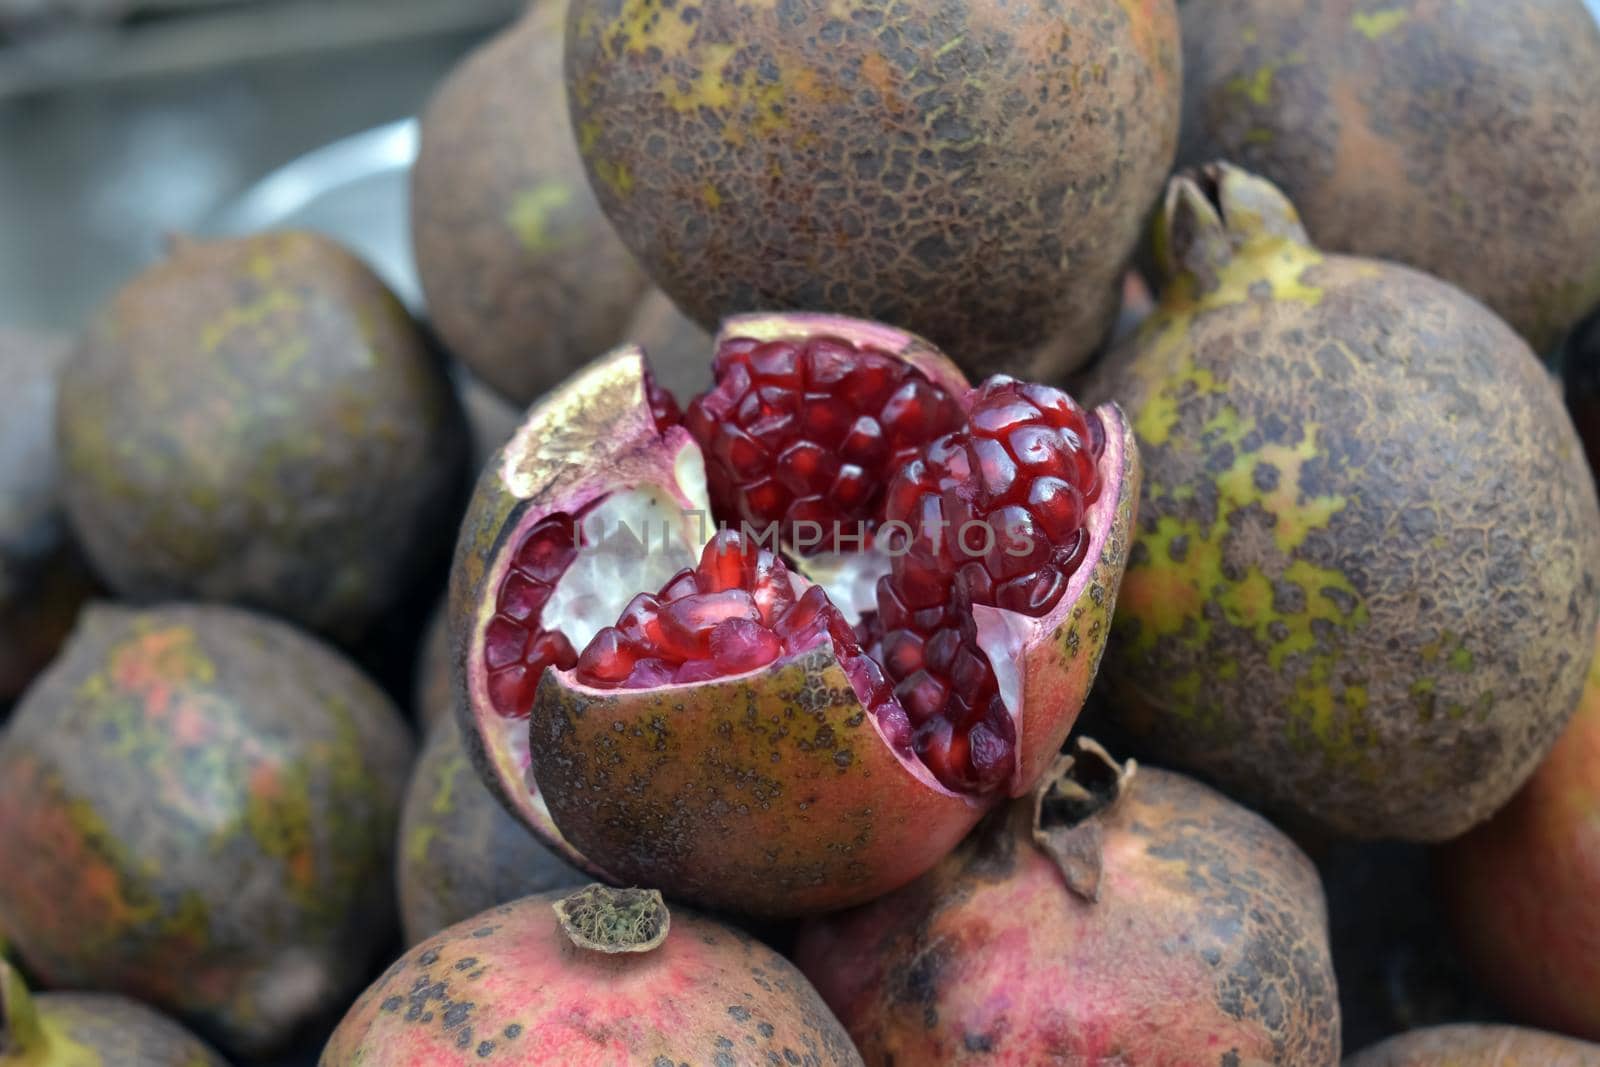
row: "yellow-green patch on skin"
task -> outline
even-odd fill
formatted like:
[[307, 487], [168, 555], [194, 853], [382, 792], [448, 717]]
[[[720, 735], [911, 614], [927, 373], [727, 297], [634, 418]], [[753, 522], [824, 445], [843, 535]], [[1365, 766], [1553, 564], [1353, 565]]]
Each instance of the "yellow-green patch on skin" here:
[[229, 308], [215, 320], [203, 328], [200, 338], [202, 350], [208, 353], [217, 353], [231, 336], [239, 331], [259, 328], [273, 317], [280, 314], [291, 315], [298, 313], [301, 303], [300, 298], [287, 289], [278, 288], [270, 290], [253, 301]]
[[1239, 77], [1229, 82], [1227, 87], [1230, 92], [1243, 95], [1258, 106], [1264, 106], [1270, 102], [1273, 81], [1277, 68], [1273, 65], [1269, 64], [1260, 68], [1249, 78]]
[[[1129, 638], [1132, 652], [1148, 655], [1161, 638], [1175, 638], [1192, 647], [1205, 647], [1213, 631], [1204, 604], [1215, 601], [1229, 624], [1245, 631], [1266, 648], [1271, 670], [1282, 671], [1297, 657], [1299, 674], [1289, 728], [1293, 743], [1320, 748], [1338, 762], [1357, 758], [1356, 732], [1367, 704], [1365, 689], [1353, 686], [1338, 700], [1328, 684], [1340, 657], [1337, 652], [1318, 653], [1318, 623], [1348, 629], [1365, 624], [1368, 610], [1346, 575], [1295, 556], [1310, 534], [1326, 528], [1348, 502], [1342, 495], [1306, 497], [1300, 487], [1304, 463], [1320, 456], [1318, 426], [1308, 423], [1298, 444], [1265, 443], [1252, 452], [1241, 447], [1257, 426], [1228, 405], [1209, 418], [1201, 433], [1206, 450], [1232, 449], [1233, 465], [1217, 477], [1216, 517], [1210, 526], [1164, 514], [1140, 536], [1147, 554], [1126, 572], [1121, 594], [1122, 615], [1140, 621], [1137, 633]], [[1233, 515], [1256, 506], [1274, 517], [1273, 541], [1286, 562], [1276, 579], [1256, 566], [1235, 581], [1223, 574], [1223, 547]], [[1217, 387], [1209, 372], [1186, 363], [1178, 376], [1157, 390], [1140, 414], [1139, 430], [1148, 422], [1164, 443], [1178, 422], [1185, 384], [1210, 393]], [[1193, 719], [1203, 692], [1198, 679], [1184, 677], [1173, 686], [1173, 711]], [[1285, 612], [1275, 604], [1275, 582], [1299, 586], [1302, 609]], [[1259, 489], [1256, 475], [1264, 465], [1277, 472], [1271, 489]]]
[[573, 202], [576, 194], [570, 186], [560, 180], [546, 180], [519, 192], [515, 198], [506, 218], [507, 224], [516, 235], [523, 248], [532, 253], [542, 253], [559, 248], [563, 244], [554, 216]]
[[24, 1050], [15, 1058], [8, 1054], [3, 1061], [7, 1067], [92, 1067], [109, 1067], [107, 1060], [96, 1049], [72, 1039], [66, 1028], [46, 1013], [38, 1019], [37, 1042], [30, 1048]]
[[1406, 10], [1397, 8], [1373, 12], [1358, 12], [1353, 15], [1351, 20], [1353, 28], [1370, 40], [1375, 41], [1399, 28], [1409, 20], [1410, 15]]
[[[456, 753], [441, 765], [436, 789], [428, 808], [436, 816], [448, 816], [456, 809], [456, 800], [457, 779], [470, 772], [470, 765], [464, 753]], [[433, 840], [437, 837], [438, 826], [425, 823], [414, 828], [406, 843], [407, 856], [414, 862], [420, 863], [425, 861]]]

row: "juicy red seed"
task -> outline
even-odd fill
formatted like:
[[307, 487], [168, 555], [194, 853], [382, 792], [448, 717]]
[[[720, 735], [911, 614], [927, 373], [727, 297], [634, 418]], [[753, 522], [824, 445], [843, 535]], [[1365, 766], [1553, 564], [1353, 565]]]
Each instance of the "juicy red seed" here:
[[995, 500], [1005, 499], [1018, 481], [1018, 467], [1002, 442], [994, 438], [978, 437], [971, 442], [970, 453], [973, 467], [978, 473], [977, 484], [988, 499]]
[[488, 691], [491, 702], [499, 713], [508, 717], [526, 717], [531, 711], [536, 689], [538, 675], [523, 666], [519, 665], [497, 672], [491, 673], [488, 680]]
[[513, 559], [513, 567], [527, 576], [543, 583], [554, 584], [570, 565], [576, 554], [576, 521], [569, 515], [557, 513], [540, 520], [525, 536]]
[[491, 671], [520, 662], [529, 637], [527, 630], [517, 622], [497, 615], [491, 621], [485, 633], [484, 646], [485, 662]]
[[623, 683], [624, 688], [653, 688], [672, 683], [675, 679], [673, 669], [660, 659], [646, 658], [635, 663]]
[[499, 613], [518, 622], [525, 622], [538, 616], [552, 592], [552, 586], [536, 580], [514, 569], [506, 578], [502, 586], [498, 603]]
[[697, 574], [693, 569], [685, 568], [673, 577], [662, 590], [662, 598], [671, 600], [703, 591], [699, 587]]
[[1004, 609], [1036, 617], [1043, 615], [1052, 609], [1066, 592], [1067, 580], [1056, 567], [1046, 565], [1033, 572], [1006, 581], [996, 589], [995, 603]]
[[713, 508], [725, 523], [749, 522], [758, 530], [774, 523], [787, 544], [795, 545], [792, 506], [799, 501], [816, 501], [800, 510], [804, 520], [821, 523], [825, 536], [820, 544], [803, 546], [807, 552], [841, 547], [832, 535], [835, 529], [853, 538], [858, 528], [869, 534], [881, 517], [884, 488], [891, 476], [931, 438], [959, 427], [963, 411], [956, 399], [897, 356], [834, 338], [801, 338], [759, 343], [747, 338], [725, 341], [715, 360], [717, 386], [691, 404], [686, 423], [706, 456]]
[[854, 347], [845, 342], [818, 337], [807, 344], [801, 360], [807, 386], [816, 391], [830, 391], [849, 375], [857, 360], [858, 353]]
[[881, 462], [888, 454], [890, 450], [882, 428], [876, 419], [868, 415], [862, 415], [853, 423], [840, 444], [840, 455], [849, 462], [859, 465], [871, 465]]
[[657, 384], [648, 374], [645, 379], [646, 398], [656, 425], [659, 430], [664, 431], [680, 423], [683, 417], [676, 400], [672, 394]]
[[578, 658], [577, 669], [580, 680], [591, 685], [614, 685], [626, 679], [639, 658], [637, 648], [615, 628], [607, 627], [600, 630]]
[[1014, 428], [1041, 421], [1043, 415], [1035, 405], [1019, 398], [1000, 403], [989, 404], [973, 411], [969, 419], [969, 428], [974, 432], [992, 435], [1000, 435]]
[[918, 669], [896, 687], [895, 694], [914, 723], [923, 723], [939, 715], [943, 710], [949, 695], [949, 687], [943, 680], [923, 669]]
[[721, 622], [732, 619], [743, 619], [759, 623], [760, 613], [751, 594], [743, 589], [729, 589], [713, 593], [699, 593], [673, 601], [666, 608], [663, 618], [682, 628], [685, 632], [708, 637], [710, 630]]
[[756, 378], [765, 382], [797, 387], [802, 384], [799, 363], [799, 350], [793, 342], [779, 341], [765, 344], [753, 350], [748, 357], [748, 365]]
[[860, 512], [874, 495], [875, 488], [866, 472], [862, 467], [851, 464], [841, 466], [828, 492], [827, 498], [838, 512], [846, 515]]
[[777, 457], [777, 470], [780, 480], [795, 493], [803, 494], [820, 482], [821, 477], [831, 477], [829, 453], [821, 446], [809, 441], [798, 441], [791, 445]]
[[729, 672], [721, 665], [712, 660], [691, 660], [683, 663], [674, 670], [672, 680], [677, 684], [690, 684], [707, 682], [724, 676]]
[[729, 673], [748, 671], [772, 662], [782, 651], [781, 642], [771, 631], [758, 623], [744, 619], [729, 619], [717, 625], [711, 632], [709, 643], [712, 659]]

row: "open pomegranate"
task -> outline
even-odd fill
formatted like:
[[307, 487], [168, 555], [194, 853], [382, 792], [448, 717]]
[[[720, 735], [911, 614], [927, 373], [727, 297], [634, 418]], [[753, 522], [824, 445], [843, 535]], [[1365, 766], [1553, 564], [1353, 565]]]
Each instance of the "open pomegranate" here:
[[1053, 761], [1093, 679], [1116, 595], [1138, 492], [1137, 452], [1120, 412], [1111, 404], [1087, 413], [1062, 391], [998, 376], [975, 389], [929, 344], [895, 329], [845, 318], [792, 314], [731, 318], [715, 343], [715, 384], [680, 417], [676, 403], [652, 382], [641, 351], [630, 345], [595, 362], [541, 402], [482, 475], [457, 548], [450, 619], [466, 738], [490, 787], [514, 813], [579, 866], [610, 880], [651, 885], [703, 905], [757, 915], [804, 915], [864, 901], [904, 884], [936, 863], [997, 801], [1029, 792]]

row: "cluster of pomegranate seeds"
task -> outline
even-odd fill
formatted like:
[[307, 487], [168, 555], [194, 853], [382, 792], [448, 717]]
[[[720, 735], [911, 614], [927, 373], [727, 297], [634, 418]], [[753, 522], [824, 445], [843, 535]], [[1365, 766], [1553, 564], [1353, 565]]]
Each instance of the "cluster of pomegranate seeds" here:
[[[684, 422], [705, 453], [713, 508], [720, 520], [764, 531], [776, 522], [784, 542], [808, 552], [858, 546], [857, 532], [870, 533], [881, 508], [883, 488], [891, 474], [915, 456], [927, 442], [961, 425], [963, 410], [956, 399], [909, 364], [886, 353], [833, 337], [762, 342], [744, 337], [724, 341], [715, 357], [716, 388], [692, 402]], [[818, 524], [797, 532], [798, 522]]]
[[912, 533], [892, 554], [892, 570], [878, 583], [878, 629], [883, 634], [880, 659], [914, 728], [913, 749], [940, 781], [954, 789], [981, 793], [1004, 784], [1011, 772], [1016, 744], [1015, 727], [1000, 694], [992, 666], [977, 642], [972, 606], [990, 605], [1038, 618], [1057, 606], [1089, 546], [1084, 514], [1100, 493], [1097, 464], [1105, 445], [1101, 423], [1060, 390], [996, 376], [974, 391], [966, 427], [935, 440], [897, 475], [887, 491], [885, 521], [904, 523]]
[[647, 374], [645, 378], [646, 399], [656, 425], [659, 430], [664, 431], [681, 423], [682, 414], [676, 399], [670, 392], [655, 382], [654, 378]]
[[[891, 700], [890, 685], [877, 666], [862, 654], [854, 629], [817, 585], [796, 596], [788, 569], [778, 556], [742, 537], [738, 530], [724, 529], [704, 547], [698, 567], [678, 572], [657, 595], [639, 594], [625, 608], [617, 624], [600, 631], [577, 659], [576, 680], [593, 688], [643, 688], [704, 681], [754, 670], [786, 655], [809, 649], [826, 635], [864, 702], [873, 708]], [[903, 745], [909, 742], [909, 719], [900, 726]]]
[[538, 681], [546, 665], [569, 670], [577, 661], [577, 654], [566, 637], [558, 631], [540, 628], [540, 615], [555, 586], [577, 555], [577, 520], [571, 515], [554, 512], [538, 521], [524, 537], [501, 584], [496, 601], [496, 612], [487, 627], [483, 644], [489, 695], [496, 712], [507, 717], [524, 717], [530, 714]]

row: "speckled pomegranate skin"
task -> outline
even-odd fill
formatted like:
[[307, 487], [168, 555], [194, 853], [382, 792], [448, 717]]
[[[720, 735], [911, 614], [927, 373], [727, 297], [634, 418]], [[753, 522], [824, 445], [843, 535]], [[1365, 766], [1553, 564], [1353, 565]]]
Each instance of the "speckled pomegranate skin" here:
[[634, 0], [579, 0], [568, 8], [567, 75], [575, 132], [600, 203], [653, 278], [685, 311], [710, 329], [725, 314], [770, 308], [824, 310], [882, 320], [930, 338], [976, 376], [1002, 370], [1031, 380], [1055, 381], [1095, 350], [1116, 315], [1120, 274], [1176, 151], [1181, 85], [1176, 9], [1171, 0], [1080, 0], [1019, 4], [992, 0], [856, 1], [835, 4], [702, 0], [668, 5]]

